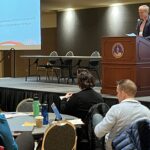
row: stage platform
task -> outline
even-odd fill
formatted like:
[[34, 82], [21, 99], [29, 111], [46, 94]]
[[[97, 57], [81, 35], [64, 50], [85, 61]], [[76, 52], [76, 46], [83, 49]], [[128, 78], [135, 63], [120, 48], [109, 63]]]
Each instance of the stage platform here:
[[[63, 95], [68, 92], [75, 92], [73, 93], [80, 91], [79, 87], [77, 85], [67, 84], [59, 84], [56, 82], [50, 83], [52, 82], [43, 80], [37, 81], [35, 77], [33, 77], [28, 80], [29, 81], [25, 81], [25, 78], [0, 78], [0, 106], [2, 110], [7, 111], [15, 111], [15, 109], [18, 103], [22, 100], [26, 98], [33, 97], [36, 92], [39, 96], [41, 102], [42, 104], [45, 100], [49, 105], [54, 101], [59, 108], [60, 104], [59, 96]], [[102, 94], [103, 97], [105, 102], [110, 106], [114, 105], [114, 104], [118, 103], [116, 96], [109, 95], [105, 94]], [[150, 96], [145, 96], [147, 97], [137, 97], [136, 99], [138, 100], [145, 105], [150, 108]], [[93, 88], [98, 92], [100, 92], [101, 88], [100, 86], [97, 86]], [[49, 111], [51, 111], [51, 110], [49, 107]]]

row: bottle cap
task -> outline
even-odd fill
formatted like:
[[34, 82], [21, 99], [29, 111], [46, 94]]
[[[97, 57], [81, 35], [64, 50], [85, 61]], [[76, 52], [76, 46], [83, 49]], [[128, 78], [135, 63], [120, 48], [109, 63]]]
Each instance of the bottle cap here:
[[39, 100], [38, 94], [34, 94], [34, 100]]

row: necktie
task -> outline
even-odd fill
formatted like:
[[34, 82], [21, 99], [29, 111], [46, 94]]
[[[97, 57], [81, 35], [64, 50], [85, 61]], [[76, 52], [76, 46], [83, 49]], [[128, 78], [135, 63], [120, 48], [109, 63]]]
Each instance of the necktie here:
[[144, 20], [140, 26], [140, 29], [139, 36], [143, 36], [143, 32], [146, 22], [146, 20]]

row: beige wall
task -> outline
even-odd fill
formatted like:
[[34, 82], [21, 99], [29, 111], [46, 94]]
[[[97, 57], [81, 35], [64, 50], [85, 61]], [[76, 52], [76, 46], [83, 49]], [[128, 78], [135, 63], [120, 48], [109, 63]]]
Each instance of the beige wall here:
[[41, 27], [44, 28], [56, 28], [57, 26], [57, 14], [54, 12], [50, 12], [52, 13], [42, 13], [41, 22]]
[[[3, 77], [4, 71], [3, 66], [3, 62], [0, 62], [0, 77]], [[0, 52], [0, 60], [2, 60], [3, 56], [3, 52]]]

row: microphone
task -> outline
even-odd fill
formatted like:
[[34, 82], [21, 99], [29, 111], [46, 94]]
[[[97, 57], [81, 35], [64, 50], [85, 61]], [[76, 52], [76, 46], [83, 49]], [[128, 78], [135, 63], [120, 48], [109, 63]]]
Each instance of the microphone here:
[[142, 20], [138, 18], [137, 21], [138, 23]]
[[137, 20], [136, 29], [136, 31], [140, 32], [138, 30], [141, 20], [139, 17]]

